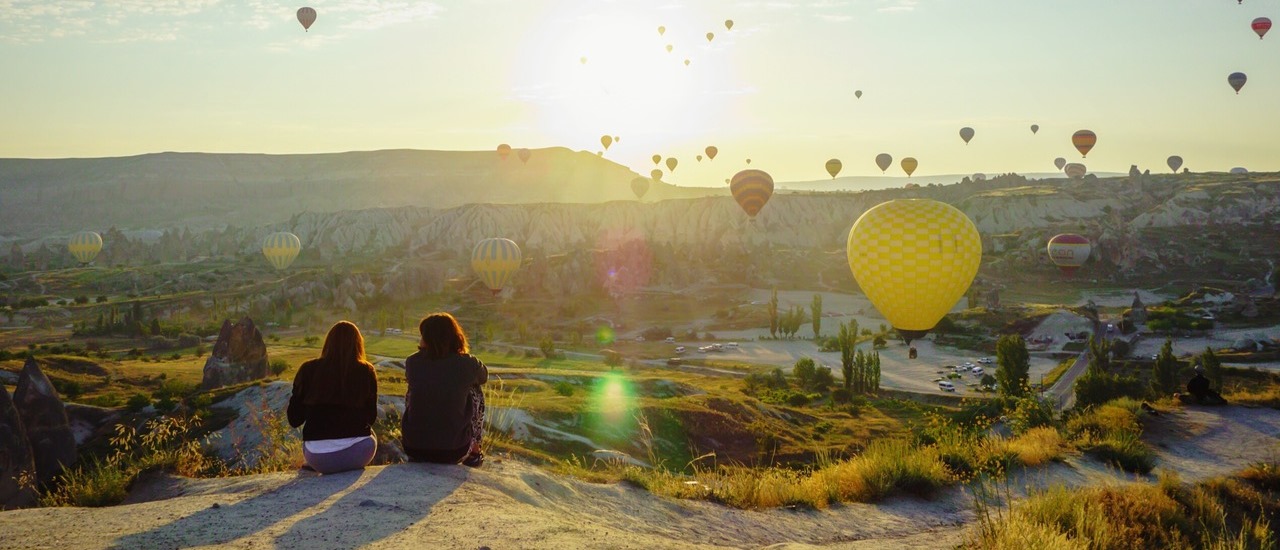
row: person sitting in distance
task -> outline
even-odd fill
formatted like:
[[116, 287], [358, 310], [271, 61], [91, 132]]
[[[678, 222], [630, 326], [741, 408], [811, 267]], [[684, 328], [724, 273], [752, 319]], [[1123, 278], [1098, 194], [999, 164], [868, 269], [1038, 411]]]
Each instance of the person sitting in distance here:
[[371, 427], [376, 420], [378, 396], [376, 375], [373, 365], [366, 360], [362, 335], [356, 325], [341, 320], [329, 330], [319, 358], [304, 362], [296, 373], [287, 412], [288, 421], [293, 428], [303, 427], [303, 452], [306, 466], [322, 474], [328, 474], [365, 468], [372, 460], [378, 448]]
[[434, 313], [421, 320], [419, 351], [408, 357], [404, 366], [408, 386], [405, 411], [402, 422], [402, 440], [405, 452], [412, 461], [467, 465], [478, 468], [483, 462], [481, 443], [485, 405], [482, 386], [487, 380], [487, 367], [478, 359], [470, 354], [466, 336], [454, 317], [447, 313]]
[[1205, 370], [1202, 366], [1198, 365], [1194, 368], [1195, 375], [1188, 382], [1186, 388], [1188, 393], [1178, 396], [1181, 401], [1189, 404], [1212, 405], [1219, 405], [1226, 404], [1226, 400], [1218, 393], [1212, 389], [1210, 381], [1204, 375]]

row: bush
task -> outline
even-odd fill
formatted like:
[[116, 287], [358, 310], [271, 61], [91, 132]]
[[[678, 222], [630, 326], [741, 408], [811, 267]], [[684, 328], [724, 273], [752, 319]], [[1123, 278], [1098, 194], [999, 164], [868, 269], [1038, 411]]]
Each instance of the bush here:
[[539, 348], [542, 355], [546, 358], [551, 359], [556, 357], [555, 344], [553, 340], [549, 338], [544, 338], [540, 341]]
[[199, 346], [202, 341], [200, 337], [192, 334], [180, 334], [177, 339], [178, 346], [182, 348], [187, 348]]
[[796, 407], [807, 405], [810, 401], [809, 395], [800, 392], [792, 392], [787, 398], [787, 404]]
[[850, 402], [852, 398], [852, 395], [850, 391], [843, 388], [837, 388], [831, 392], [832, 400], [836, 403], [841, 404], [845, 404]]
[[272, 375], [278, 377], [290, 368], [289, 363], [283, 359], [272, 359], [269, 364], [269, 368]]
[[873, 347], [878, 348], [884, 348], [887, 344], [887, 342], [883, 335], [876, 335], [873, 340]]
[[1039, 427], [1052, 425], [1054, 412], [1050, 403], [1040, 399], [1033, 395], [1028, 395], [1016, 400], [1013, 410], [1007, 414], [1009, 428], [1015, 434], [1022, 434]]
[[660, 341], [665, 339], [674, 335], [669, 327], [661, 327], [655, 326], [644, 330], [641, 334], [647, 341]]
[[129, 398], [126, 405], [127, 409], [131, 412], [139, 412], [149, 405], [151, 404], [151, 399], [144, 394], [138, 393]]
[[573, 385], [566, 381], [559, 381], [554, 384], [554, 389], [559, 395], [567, 397], [572, 395], [575, 389]]

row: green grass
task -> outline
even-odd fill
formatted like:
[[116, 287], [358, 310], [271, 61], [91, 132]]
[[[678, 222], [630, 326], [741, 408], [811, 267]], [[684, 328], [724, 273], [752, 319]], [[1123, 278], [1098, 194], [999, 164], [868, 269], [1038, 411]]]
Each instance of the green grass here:
[[1062, 361], [1056, 366], [1044, 375], [1042, 383], [1042, 388], [1050, 388], [1058, 381], [1075, 362], [1076, 357], [1070, 357]]
[[1139, 418], [1142, 413], [1139, 402], [1128, 398], [1122, 398], [1088, 409], [1067, 421], [1066, 431], [1078, 448], [1099, 459], [1129, 472], [1147, 474], [1154, 468], [1155, 454], [1141, 439], [1142, 427]]

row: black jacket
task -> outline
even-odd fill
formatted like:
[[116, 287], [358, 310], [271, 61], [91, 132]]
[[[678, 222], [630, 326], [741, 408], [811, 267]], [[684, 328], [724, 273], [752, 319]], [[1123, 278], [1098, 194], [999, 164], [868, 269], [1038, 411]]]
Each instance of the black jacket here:
[[288, 421], [292, 427], [303, 426], [303, 441], [309, 441], [368, 436], [372, 435], [371, 425], [377, 420], [377, 405], [378, 401], [376, 377], [372, 372], [363, 371], [362, 375], [368, 377], [367, 392], [363, 392], [349, 403], [307, 405], [305, 391], [311, 387], [312, 377], [316, 375], [316, 359], [302, 364], [295, 376], [293, 390], [287, 410]]
[[473, 418], [472, 407], [468, 399], [470, 390], [487, 382], [487, 367], [475, 356], [456, 354], [432, 361], [421, 351], [407, 358], [405, 367], [408, 389], [402, 427], [402, 443], [406, 449], [437, 450], [453, 450], [468, 447], [473, 436], [471, 425]]

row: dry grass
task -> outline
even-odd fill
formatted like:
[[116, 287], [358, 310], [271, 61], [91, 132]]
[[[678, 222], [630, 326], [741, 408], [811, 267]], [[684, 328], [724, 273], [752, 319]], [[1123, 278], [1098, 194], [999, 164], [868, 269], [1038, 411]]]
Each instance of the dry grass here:
[[1142, 427], [1138, 417], [1141, 413], [1140, 402], [1127, 398], [1121, 398], [1089, 409], [1067, 421], [1066, 431], [1077, 447], [1103, 461], [1116, 466], [1126, 471], [1145, 474], [1151, 471], [1155, 463], [1155, 454], [1141, 439]]
[[1050, 427], [1038, 427], [1027, 431], [1020, 436], [1007, 441], [1007, 447], [1017, 458], [1018, 462], [1024, 466], [1031, 467], [1041, 466], [1051, 462], [1061, 460], [1069, 447], [1066, 441], [1057, 429]]

